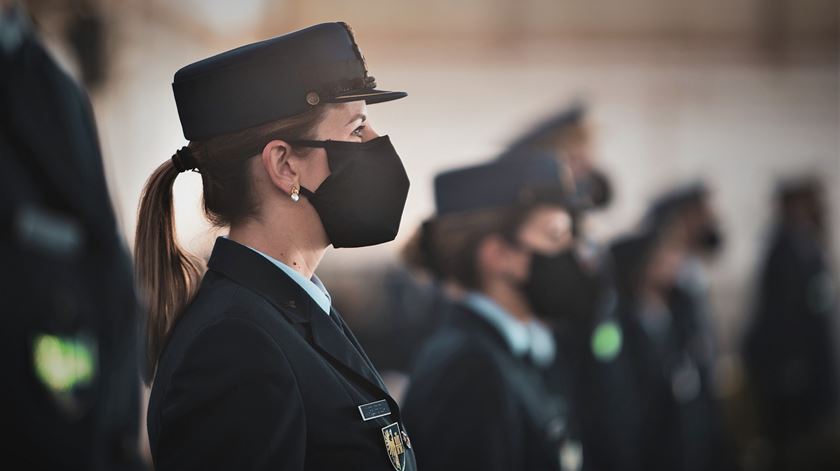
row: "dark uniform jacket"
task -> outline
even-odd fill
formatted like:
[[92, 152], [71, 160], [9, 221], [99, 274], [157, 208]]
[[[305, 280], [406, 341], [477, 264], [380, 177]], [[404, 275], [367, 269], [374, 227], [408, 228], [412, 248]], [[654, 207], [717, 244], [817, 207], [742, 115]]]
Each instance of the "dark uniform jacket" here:
[[[148, 411], [148, 428], [152, 453], [157, 470], [227, 469], [304, 470], [364, 470], [415, 469], [412, 450], [402, 427], [399, 409], [366, 355], [335, 309], [328, 317], [297, 283], [258, 253], [235, 242], [220, 237], [216, 243], [199, 292], [174, 329], [158, 364]], [[359, 406], [382, 401], [368, 416], [386, 415], [364, 421]]]
[[405, 401], [404, 416], [416, 448], [421, 451], [417, 462], [422, 469], [441, 471], [453, 470], [518, 471], [559, 469], [560, 451], [564, 437], [564, 420], [562, 407], [547, 393], [538, 369], [525, 359], [515, 355], [497, 329], [466, 306], [457, 304], [450, 318], [430, 340], [418, 358]]
[[619, 301], [615, 315], [622, 331], [622, 346], [619, 354], [611, 360], [598, 360], [591, 354], [584, 362], [578, 404], [583, 420], [587, 470], [610, 471], [726, 471], [733, 467], [725, 442], [719, 409], [712, 393], [708, 369], [692, 340], [696, 331], [692, 323], [692, 299], [675, 289], [669, 297], [670, 325], [660, 339], [656, 340], [645, 330], [640, 320], [637, 305], [627, 298]]
[[0, 255], [3, 326], [0, 330], [0, 354], [4, 367], [4, 384], [0, 391], [0, 404], [4, 404], [3, 423], [10, 434], [0, 446], [4, 464], [16, 463], [20, 469], [120, 470], [141, 468], [137, 438], [140, 428], [140, 380], [137, 350], [137, 307], [129, 261], [108, 195], [95, 125], [87, 97], [50, 57], [35, 36], [28, 32], [11, 52], [0, 49]]
[[755, 393], [765, 430], [776, 447], [786, 446], [819, 430], [824, 422], [835, 416], [840, 406], [840, 381], [835, 354], [836, 342], [833, 336], [836, 315], [835, 280], [832, 276], [824, 247], [817, 237], [807, 231], [782, 225], [775, 229], [760, 275], [757, 310], [747, 333], [744, 353], [748, 376]]

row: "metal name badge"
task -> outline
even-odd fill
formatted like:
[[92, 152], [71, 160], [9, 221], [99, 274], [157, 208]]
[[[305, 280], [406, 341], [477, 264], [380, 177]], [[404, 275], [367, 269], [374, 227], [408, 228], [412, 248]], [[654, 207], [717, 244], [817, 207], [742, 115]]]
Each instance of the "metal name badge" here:
[[367, 421], [386, 416], [391, 414], [390, 407], [385, 399], [358, 406], [359, 411], [364, 422]]

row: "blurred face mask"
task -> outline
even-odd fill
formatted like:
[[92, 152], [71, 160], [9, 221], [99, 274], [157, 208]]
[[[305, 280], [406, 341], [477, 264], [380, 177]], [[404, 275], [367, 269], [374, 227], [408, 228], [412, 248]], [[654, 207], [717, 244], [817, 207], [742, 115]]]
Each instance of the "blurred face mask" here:
[[397, 235], [408, 192], [409, 181], [401, 160], [387, 136], [382, 136], [366, 142], [322, 141], [300, 140], [290, 141], [291, 145], [325, 148], [331, 173], [314, 192], [302, 187], [300, 191], [312, 204], [320, 218], [330, 241], [335, 248], [371, 246], [393, 240]]
[[571, 292], [579, 285], [580, 269], [573, 249], [568, 249], [550, 256], [533, 253], [531, 259], [529, 279], [522, 286], [535, 314], [543, 318], [560, 318], [570, 309], [575, 293]]
[[719, 230], [713, 225], [709, 225], [700, 230], [697, 234], [695, 240], [696, 245], [700, 250], [709, 255], [714, 255], [719, 252], [723, 244], [723, 237]]
[[593, 170], [586, 175], [578, 178], [575, 181], [576, 192], [578, 197], [585, 201], [589, 201], [592, 206], [596, 208], [605, 208], [611, 202], [612, 196], [612, 188], [611, 183], [607, 175], [599, 170]]

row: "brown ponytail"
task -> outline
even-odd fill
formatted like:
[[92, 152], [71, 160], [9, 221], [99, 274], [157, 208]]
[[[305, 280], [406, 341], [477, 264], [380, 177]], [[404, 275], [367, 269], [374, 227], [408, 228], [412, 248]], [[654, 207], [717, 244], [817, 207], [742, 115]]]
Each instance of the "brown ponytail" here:
[[180, 312], [192, 299], [204, 270], [203, 261], [182, 248], [176, 239], [173, 202], [173, 184], [179, 173], [170, 159], [157, 168], [148, 180], [141, 196], [135, 242], [136, 279], [142, 296], [146, 301], [148, 310], [147, 327], [147, 363], [149, 367], [146, 373], [147, 382], [153, 377], [157, 357], [162, 349], [164, 340]]
[[[156, 169], [147, 181], [142, 194], [138, 214], [135, 243], [135, 271], [139, 290], [147, 309], [147, 361], [146, 382], [151, 382], [161, 353], [175, 323], [196, 294], [205, 269], [204, 261], [185, 250], [177, 243], [173, 204], [173, 185], [179, 173], [170, 159]], [[200, 170], [203, 184], [204, 214], [215, 226], [223, 227], [257, 215], [259, 204], [251, 186], [250, 161], [270, 139], [308, 139], [322, 118], [328, 105], [322, 105], [298, 116], [197, 142], [190, 142], [189, 149]]]

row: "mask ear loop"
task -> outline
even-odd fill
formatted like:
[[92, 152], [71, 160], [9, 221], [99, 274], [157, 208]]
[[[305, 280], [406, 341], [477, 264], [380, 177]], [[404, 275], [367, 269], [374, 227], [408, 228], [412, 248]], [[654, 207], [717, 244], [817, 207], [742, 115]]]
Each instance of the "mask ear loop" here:
[[298, 189], [298, 193], [306, 197], [311, 200], [315, 195], [314, 192], [311, 191], [302, 186], [301, 185]]
[[326, 148], [329, 141], [328, 140], [324, 141], [312, 140], [290, 140], [286, 141], [293, 146], [305, 147], [322, 148]]
[[[317, 148], [326, 148], [329, 141], [305, 140], [287, 140], [288, 143], [293, 146]], [[296, 191], [292, 197], [293, 201], [297, 202], [299, 199], [299, 194], [311, 199], [315, 196], [314, 194], [315, 193], [302, 186], [296, 187]]]

